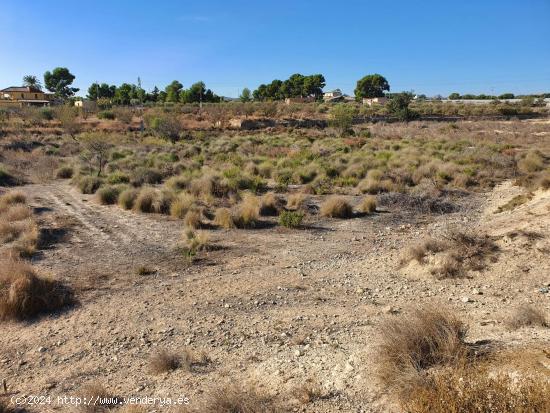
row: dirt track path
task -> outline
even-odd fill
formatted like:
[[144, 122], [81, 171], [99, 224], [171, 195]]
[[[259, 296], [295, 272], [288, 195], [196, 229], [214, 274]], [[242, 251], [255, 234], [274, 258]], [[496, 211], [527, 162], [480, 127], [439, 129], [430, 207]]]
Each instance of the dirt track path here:
[[[72, 283], [86, 281], [89, 287], [81, 294], [82, 304], [73, 310], [22, 327], [16, 324], [2, 326], [0, 378], [6, 377], [11, 390], [28, 394], [74, 395], [85, 383], [98, 381], [119, 395], [174, 396], [184, 394], [197, 401], [214, 385], [229, 380], [238, 384], [254, 381], [283, 395], [310, 380], [321, 385], [332, 396], [305, 407], [310, 412], [357, 411], [388, 412], [387, 395], [377, 387], [373, 374], [376, 363], [375, 345], [383, 317], [394, 310], [398, 312], [413, 304], [444, 303], [457, 311], [472, 326], [470, 339], [540, 340], [539, 331], [506, 333], [499, 320], [503, 311], [519, 301], [541, 302], [546, 297], [536, 290], [545, 278], [542, 253], [533, 248], [529, 256], [516, 260], [517, 248], [506, 260], [504, 255], [485, 273], [459, 280], [408, 279], [400, 273], [398, 260], [404, 248], [427, 235], [438, 233], [448, 224], [476, 227], [482, 210], [481, 205], [443, 216], [401, 216], [396, 211], [357, 219], [315, 221], [309, 229], [295, 231], [276, 228], [250, 230], [208, 231], [212, 242], [220, 247], [189, 267], [174, 247], [181, 236], [182, 222], [164, 216], [139, 214], [97, 204], [90, 195], [82, 195], [63, 181], [45, 185], [30, 185], [23, 188], [34, 206], [44, 208], [43, 220], [70, 226], [68, 238], [43, 251], [35, 261], [38, 267]], [[147, 359], [161, 348], [180, 353], [184, 348], [206, 353], [212, 362], [202, 371], [193, 373], [182, 369], [160, 376], [151, 375]], [[158, 270], [153, 276], [136, 276], [135, 267], [143, 264]], [[515, 270], [530, 262], [529, 273]], [[483, 295], [472, 295], [474, 289], [483, 290]], [[474, 299], [463, 303], [464, 295]], [[54, 411], [73, 412], [69, 408]]]

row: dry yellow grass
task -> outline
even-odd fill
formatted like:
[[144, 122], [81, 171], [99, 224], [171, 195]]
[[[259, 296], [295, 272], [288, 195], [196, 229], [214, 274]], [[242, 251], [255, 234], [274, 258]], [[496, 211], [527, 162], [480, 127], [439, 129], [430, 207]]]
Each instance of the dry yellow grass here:
[[234, 208], [232, 212], [234, 224], [239, 228], [249, 228], [254, 227], [257, 223], [259, 219], [260, 213], [259, 214], [260, 206], [259, 199], [255, 196], [250, 194], [246, 194], [243, 200]]
[[359, 205], [358, 206], [358, 210], [363, 213], [370, 214], [375, 212], [376, 210], [377, 204], [376, 197], [374, 196], [365, 196], [361, 201]]
[[320, 212], [321, 216], [335, 218], [351, 218], [353, 215], [353, 210], [351, 206], [344, 197], [337, 196], [331, 196], [321, 204]]
[[21, 261], [11, 259], [0, 262], [0, 319], [5, 320], [23, 320], [32, 318], [44, 313], [49, 313], [54, 312], [72, 303], [73, 299], [71, 291], [59, 282], [55, 280], [38, 276], [30, 265]]
[[516, 308], [509, 318], [506, 321], [508, 326], [513, 329], [517, 329], [523, 327], [529, 326], [550, 327], [550, 323], [549, 319], [545, 313], [543, 309], [531, 305], [525, 304], [527, 305], [522, 305]]
[[308, 198], [306, 194], [300, 193], [293, 193], [295, 194], [290, 194], [287, 198], [287, 205], [286, 205], [288, 209], [296, 210], [303, 209]]
[[466, 326], [448, 310], [430, 307], [412, 309], [409, 313], [398, 317], [390, 316], [381, 323], [381, 339], [378, 356], [379, 362], [378, 375], [383, 385], [398, 392], [407, 392], [411, 385], [415, 384], [424, 370], [440, 365], [450, 365], [464, 360], [469, 352], [464, 340], [467, 330]]
[[234, 223], [232, 214], [230, 209], [226, 208], [219, 208], [215, 211], [214, 224], [222, 228], [228, 229], [235, 228], [235, 223]]

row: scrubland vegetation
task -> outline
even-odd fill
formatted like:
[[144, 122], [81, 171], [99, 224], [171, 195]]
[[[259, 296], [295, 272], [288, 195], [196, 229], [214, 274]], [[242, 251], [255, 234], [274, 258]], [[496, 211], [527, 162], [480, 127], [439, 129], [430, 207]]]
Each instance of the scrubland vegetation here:
[[[544, 109], [498, 103], [479, 107], [408, 101], [405, 109], [374, 107], [244, 101], [227, 104], [197, 106], [177, 104], [148, 108], [103, 107], [99, 113], [79, 113], [70, 108], [27, 109], [11, 113], [1, 124], [0, 196], [0, 318], [7, 326], [16, 321], [23, 329], [64, 315], [73, 323], [70, 312], [95, 311], [85, 316], [102, 324], [106, 332], [99, 340], [73, 326], [90, 343], [87, 356], [134, 362], [132, 381], [124, 389], [190, 385], [195, 404], [182, 411], [243, 412], [330, 411], [368, 405], [382, 393], [399, 412], [542, 412], [548, 410], [549, 383], [536, 371], [514, 370], [510, 353], [522, 351], [516, 341], [523, 330], [535, 330], [525, 349], [548, 331], [549, 317], [537, 294], [546, 294], [547, 285], [507, 288], [516, 280], [539, 270], [533, 266], [508, 265], [523, 275], [493, 276], [492, 268], [507, 269], [508, 243], [521, 238], [526, 253], [545, 253], [544, 235], [526, 232], [489, 235], [486, 228], [476, 228], [483, 200], [502, 182], [513, 182], [514, 196], [503, 199], [490, 211], [492, 219], [514, 213], [540, 199], [550, 185], [550, 151], [547, 122], [468, 120], [456, 122], [416, 120], [408, 122], [366, 122], [368, 118], [388, 115], [387, 109], [410, 120], [425, 115], [463, 116], [494, 115], [510, 109], [509, 116]], [[97, 376], [122, 374], [101, 366], [104, 370], [72, 375], [70, 385], [84, 394], [116, 398], [111, 381], [97, 383]], [[72, 213], [76, 219], [72, 251], [46, 251], [45, 221], [68, 224]], [[469, 297], [455, 298], [462, 287], [489, 301], [490, 312]], [[495, 335], [508, 334], [499, 343], [484, 343], [479, 320]], [[399, 272], [409, 269], [428, 272], [425, 279], [408, 282]], [[354, 396], [347, 395], [338, 375], [356, 378]], [[62, 269], [61, 260], [73, 263], [62, 279], [49, 268]], [[525, 290], [532, 295], [516, 306], [510, 296]], [[65, 343], [56, 337], [50, 352], [63, 352]], [[286, 376], [284, 360], [303, 368]], [[376, 340], [376, 351], [359, 362], [351, 357], [371, 350]], [[225, 363], [239, 381], [226, 384]], [[490, 310], [507, 305], [506, 317], [494, 316]], [[252, 122], [253, 128], [230, 125], [234, 119]], [[108, 411], [116, 407], [104, 404], [84, 411]], [[79, 300], [84, 310], [64, 312]], [[145, 411], [139, 407], [126, 406], [115, 411]], [[433, 297], [449, 301], [449, 305], [433, 305]], [[501, 285], [495, 296], [483, 292]], [[469, 311], [477, 311], [475, 324], [470, 318]], [[10, 366], [10, 379], [20, 371]], [[368, 400], [361, 385], [371, 388]], [[17, 358], [12, 350], [7, 365]], [[313, 365], [308, 353], [317, 354]]]

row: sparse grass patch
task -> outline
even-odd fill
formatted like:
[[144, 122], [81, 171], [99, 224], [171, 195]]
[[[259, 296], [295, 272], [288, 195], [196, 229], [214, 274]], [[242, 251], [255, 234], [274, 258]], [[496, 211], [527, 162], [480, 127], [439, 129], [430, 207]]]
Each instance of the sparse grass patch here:
[[528, 326], [550, 327], [550, 323], [549, 319], [545, 313], [542, 309], [534, 306], [526, 304], [527, 305], [522, 305], [516, 308], [509, 318], [506, 321], [507, 326], [512, 329], [517, 329]]
[[152, 355], [149, 361], [150, 369], [154, 374], [159, 374], [169, 372], [177, 369], [181, 367], [183, 360], [181, 356], [174, 353], [163, 350]]
[[170, 215], [175, 218], [184, 218], [195, 202], [195, 197], [189, 194], [185, 193], [180, 193], [174, 200], [171, 204], [170, 209]]
[[214, 224], [222, 228], [231, 229], [236, 227], [233, 218], [233, 216], [230, 209], [226, 208], [219, 208], [215, 210]]
[[103, 413], [119, 407], [120, 399], [114, 395], [101, 384], [98, 382], [92, 382], [83, 386], [79, 392], [79, 397], [88, 400], [92, 400], [94, 403], [85, 404], [81, 404], [78, 408], [80, 412], [87, 413]]
[[68, 179], [72, 178], [74, 173], [74, 169], [70, 166], [63, 166], [59, 168], [58, 168], [55, 175], [59, 179]]
[[358, 210], [363, 213], [367, 214], [371, 214], [375, 212], [376, 212], [377, 203], [376, 201], [376, 197], [374, 196], [365, 196], [361, 201], [358, 206]]
[[351, 218], [353, 215], [353, 210], [351, 206], [344, 197], [337, 196], [331, 196], [321, 204], [320, 212], [321, 216], [335, 218]]
[[118, 205], [122, 208], [126, 210], [129, 210], [133, 208], [136, 200], [138, 196], [139, 192], [138, 190], [131, 188], [129, 188], [124, 190], [119, 194], [118, 201]]
[[280, 209], [280, 200], [275, 193], [269, 192], [261, 197], [260, 202], [260, 215], [265, 216], [276, 216]]
[[259, 389], [256, 385], [245, 386], [229, 385], [224, 387], [212, 390], [207, 393], [207, 397], [197, 411], [213, 413], [282, 413], [286, 411], [276, 399], [276, 398]]
[[406, 393], [418, 380], [421, 376], [422, 372], [435, 366], [450, 365], [463, 361], [468, 355], [468, 348], [464, 341], [467, 330], [466, 326], [454, 315], [448, 310], [427, 307], [428, 308], [413, 308], [409, 314], [396, 317], [390, 315], [382, 322], [381, 333], [381, 340], [379, 348], [379, 364], [378, 375], [383, 385], [398, 392]]
[[466, 233], [458, 231], [450, 231], [444, 235], [442, 239], [436, 239], [430, 238], [410, 247], [401, 259], [401, 264], [404, 265], [415, 259], [419, 264], [427, 264], [427, 257], [439, 254], [438, 262], [436, 262], [430, 272], [438, 279], [461, 277], [465, 275], [467, 271], [482, 271], [486, 266], [488, 261], [495, 261], [499, 248], [489, 236], [470, 233]]
[[530, 192], [529, 193], [518, 195], [514, 197], [509, 201], [505, 204], [498, 207], [495, 213], [500, 213], [506, 211], [511, 211], [524, 204], [528, 202], [533, 198], [534, 194]]
[[142, 265], [137, 267], [136, 272], [137, 275], [144, 276], [153, 274], [157, 271], [153, 269], [144, 265]]
[[88, 176], [82, 176], [77, 178], [76, 184], [80, 191], [84, 194], [94, 194], [99, 188], [102, 184], [102, 179], [98, 177]]
[[100, 204], [105, 205], [112, 205], [117, 203], [119, 195], [124, 189], [124, 187], [119, 185], [114, 186], [110, 185], [108, 186], [104, 186], [100, 188], [96, 191], [96, 196]]
[[296, 193], [288, 195], [287, 200], [287, 208], [294, 210], [298, 210], [304, 208], [307, 201], [307, 195], [302, 193]]
[[401, 404], [405, 411], [412, 413], [445, 413], [449, 412], [468, 413], [472, 412], [503, 413], [527, 413], [546, 412], [550, 411], [550, 382], [541, 378], [511, 375], [506, 373], [492, 373], [487, 366], [477, 364], [472, 366], [449, 368], [431, 372], [424, 380], [418, 381], [402, 399]]
[[31, 266], [21, 261], [11, 259], [0, 262], [0, 320], [15, 320], [19, 321], [33, 318], [44, 313], [51, 313], [59, 310], [73, 302], [73, 298], [71, 290], [56, 280], [39, 276]]
[[253, 227], [258, 223], [259, 217], [260, 204], [258, 198], [255, 196], [247, 193], [243, 200], [236, 206], [232, 212], [234, 224], [239, 228], [249, 228]]

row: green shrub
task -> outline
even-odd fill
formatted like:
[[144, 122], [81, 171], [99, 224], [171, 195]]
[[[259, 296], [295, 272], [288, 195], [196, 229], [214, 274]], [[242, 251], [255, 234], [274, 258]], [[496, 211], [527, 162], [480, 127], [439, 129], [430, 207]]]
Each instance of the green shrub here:
[[102, 179], [98, 177], [88, 176], [83, 176], [78, 179], [77, 184], [78, 187], [83, 194], [94, 194], [99, 188], [102, 184]]
[[121, 208], [128, 210], [132, 209], [134, 206], [135, 201], [138, 195], [138, 190], [129, 188], [121, 192], [118, 198], [118, 203]]
[[107, 110], [102, 111], [98, 112], [97, 116], [99, 119], [114, 120], [116, 117], [114, 112]]
[[300, 226], [304, 217], [303, 213], [295, 211], [283, 211], [279, 216], [279, 225], [289, 228], [296, 228]]
[[60, 179], [68, 179], [72, 178], [74, 171], [72, 167], [70, 166], [61, 166], [56, 172], [56, 177]]
[[121, 186], [108, 186], [103, 186], [97, 190], [96, 194], [100, 203], [104, 205], [109, 205], [116, 204], [120, 193], [125, 189]]
[[130, 179], [128, 175], [120, 171], [115, 171], [107, 177], [107, 182], [111, 184], [116, 184], [129, 183]]

